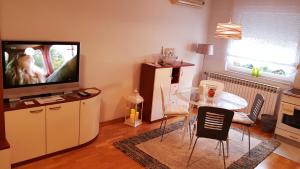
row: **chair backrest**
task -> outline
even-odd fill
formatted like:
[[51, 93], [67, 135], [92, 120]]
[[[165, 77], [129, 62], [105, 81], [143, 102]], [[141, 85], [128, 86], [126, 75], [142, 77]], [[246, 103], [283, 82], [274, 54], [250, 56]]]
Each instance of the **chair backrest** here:
[[264, 97], [260, 94], [256, 94], [256, 96], [252, 106], [250, 114], [247, 116], [254, 122], [255, 122], [259, 114], [260, 113], [264, 103]]
[[165, 111], [165, 101], [164, 92], [163, 85], [160, 85], [161, 94], [162, 106], [163, 114]]
[[227, 140], [228, 134], [233, 117], [234, 113], [233, 111], [221, 108], [202, 106], [203, 107], [199, 107], [198, 112], [197, 129], [197, 133], [195, 134], [199, 137], [202, 137], [220, 140]]
[[211, 80], [202, 80], [201, 82], [200, 80], [199, 91], [201, 96], [205, 90], [205, 87], [216, 87], [216, 92], [219, 93], [219, 92], [224, 90], [224, 84], [220, 82]]

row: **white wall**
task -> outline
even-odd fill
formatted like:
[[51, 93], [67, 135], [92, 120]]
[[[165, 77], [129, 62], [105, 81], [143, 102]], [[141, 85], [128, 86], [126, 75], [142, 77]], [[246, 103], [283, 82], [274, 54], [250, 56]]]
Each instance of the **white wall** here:
[[[224, 23], [229, 21], [229, 19], [233, 17], [233, 12], [235, 5], [241, 4], [252, 5], [257, 5], [258, 3], [262, 4], [261, 6], [261, 10], [269, 10], [267, 11], [274, 10], [278, 11], [278, 7], [284, 6], [289, 8], [294, 11], [299, 11], [300, 1], [290, 0], [263, 0], [265, 1], [257, 0], [228, 0], [224, 1], [220, 0], [212, 0], [211, 4], [211, 8], [209, 21], [209, 25], [208, 42], [214, 44], [215, 44], [215, 50], [213, 56], [209, 56], [205, 58], [205, 62], [204, 71], [211, 72], [220, 72], [225, 74], [229, 74], [254, 81], [265, 83], [278, 86], [284, 88], [290, 87], [290, 85], [288, 84], [278, 82], [266, 79], [267, 78], [254, 78], [250, 76], [242, 74], [237, 74], [225, 71], [226, 53], [225, 55], [227, 44], [229, 40], [227, 39], [218, 39], [214, 38], [214, 34], [216, 27], [217, 23]], [[233, 20], [233, 22], [238, 24], [240, 23], [239, 19], [238, 21]]]
[[[82, 87], [89, 87], [93, 86], [97, 87], [103, 91], [102, 96], [101, 121], [105, 121], [121, 117], [123, 116], [124, 104], [124, 97], [132, 92], [134, 88], [138, 88], [139, 83], [140, 65], [145, 59], [160, 52], [162, 46], [176, 48], [177, 55], [185, 61], [195, 63], [198, 67], [198, 75], [201, 69], [202, 56], [196, 54], [190, 51], [193, 43], [205, 43], [207, 39], [207, 24], [210, 5], [209, 1], [203, 8], [195, 8], [171, 4], [169, 0], [58, 0], [0, 0], [1, 15], [0, 16], [0, 27], [2, 39], [17, 40], [81, 41], [81, 69], [80, 82]], [[197, 83], [197, 77], [193, 83]]]

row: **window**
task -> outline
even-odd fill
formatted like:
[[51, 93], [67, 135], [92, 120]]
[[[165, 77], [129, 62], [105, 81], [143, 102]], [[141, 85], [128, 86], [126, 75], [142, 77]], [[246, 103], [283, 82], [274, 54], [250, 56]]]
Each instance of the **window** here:
[[253, 68], [258, 68], [260, 71], [262, 76], [274, 78], [286, 81], [293, 81], [297, 66], [299, 63], [300, 29], [300, 9], [296, 10], [294, 6], [281, 4], [276, 5], [276, 3], [270, 3], [255, 1], [255, 3], [247, 2], [241, 2], [235, 1], [236, 3], [234, 14], [235, 20], [240, 20], [242, 25], [242, 40], [230, 40], [227, 49], [227, 53], [226, 66], [227, 70], [231, 70], [240, 72], [251, 73]]
[[46, 71], [47, 73], [46, 68], [43, 55], [41, 50], [40, 49], [36, 49], [35, 51], [34, 49], [34, 54], [32, 55], [35, 61], [35, 63], [34, 61], [35, 65], [41, 70], [39, 71], [42, 71], [44, 75]]
[[77, 55], [77, 49], [76, 45], [52, 45], [50, 49], [50, 57], [52, 65], [54, 71], [58, 69], [64, 65], [64, 64], [70, 60], [75, 56]]

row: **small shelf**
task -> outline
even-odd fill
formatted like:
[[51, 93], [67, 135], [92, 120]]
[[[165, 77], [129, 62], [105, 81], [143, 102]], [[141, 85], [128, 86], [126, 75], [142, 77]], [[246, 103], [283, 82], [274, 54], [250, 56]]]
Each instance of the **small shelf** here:
[[172, 77], [171, 84], [179, 83], [180, 70], [180, 66], [179, 68], [173, 68], [172, 71]]

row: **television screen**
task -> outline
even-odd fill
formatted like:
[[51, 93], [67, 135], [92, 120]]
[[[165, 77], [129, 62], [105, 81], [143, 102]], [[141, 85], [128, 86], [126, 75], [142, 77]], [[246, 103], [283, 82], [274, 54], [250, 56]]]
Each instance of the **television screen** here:
[[31, 86], [51, 84], [67, 83], [78, 82], [79, 78], [79, 50], [80, 46], [79, 42], [46, 42], [12, 41], [2, 41], [2, 53], [3, 75], [4, 89], [24, 87]]

